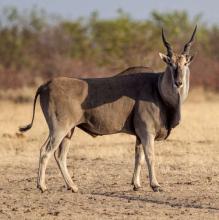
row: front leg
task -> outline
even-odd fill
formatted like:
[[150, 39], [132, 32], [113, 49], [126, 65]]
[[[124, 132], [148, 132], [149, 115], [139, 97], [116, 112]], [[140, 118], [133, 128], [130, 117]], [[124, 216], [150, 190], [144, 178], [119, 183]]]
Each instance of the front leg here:
[[139, 137], [143, 146], [144, 153], [148, 168], [150, 183], [150, 185], [154, 192], [161, 191], [162, 191], [158, 182], [156, 178], [155, 170], [155, 166], [154, 149], [154, 141], [155, 137], [154, 135], [147, 132], [141, 132], [143, 131], [139, 132]]
[[132, 180], [132, 185], [134, 185], [133, 189], [136, 191], [140, 188], [141, 188], [140, 179], [141, 167], [145, 160], [144, 154], [141, 143], [140, 139], [137, 137], [136, 137], [135, 154], [135, 164]]

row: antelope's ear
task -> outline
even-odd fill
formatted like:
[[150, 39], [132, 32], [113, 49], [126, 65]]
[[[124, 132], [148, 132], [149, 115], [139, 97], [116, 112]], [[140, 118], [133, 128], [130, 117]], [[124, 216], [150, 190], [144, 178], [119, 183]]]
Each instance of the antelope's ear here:
[[168, 56], [162, 53], [159, 53], [160, 58], [166, 63], [169, 64], [171, 63], [171, 58]]
[[187, 56], [186, 58], [186, 62], [188, 66], [193, 60], [195, 56], [196, 55], [191, 55], [193, 56]]

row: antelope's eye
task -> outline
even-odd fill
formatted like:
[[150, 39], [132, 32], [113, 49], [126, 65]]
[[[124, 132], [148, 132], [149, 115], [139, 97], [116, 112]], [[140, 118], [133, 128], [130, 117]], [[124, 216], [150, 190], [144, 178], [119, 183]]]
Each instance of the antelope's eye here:
[[170, 66], [173, 67], [176, 65], [172, 62], [170, 62]]

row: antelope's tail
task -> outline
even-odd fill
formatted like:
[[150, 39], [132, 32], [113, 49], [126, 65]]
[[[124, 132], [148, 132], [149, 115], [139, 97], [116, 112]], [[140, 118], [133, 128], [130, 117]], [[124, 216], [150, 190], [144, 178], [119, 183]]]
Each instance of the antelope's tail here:
[[37, 91], [35, 95], [34, 101], [33, 108], [32, 120], [31, 123], [25, 126], [21, 127], [19, 127], [19, 131], [21, 132], [25, 132], [31, 128], [33, 124], [35, 113], [35, 107], [38, 96], [41, 92], [44, 85], [40, 86], [37, 90]]

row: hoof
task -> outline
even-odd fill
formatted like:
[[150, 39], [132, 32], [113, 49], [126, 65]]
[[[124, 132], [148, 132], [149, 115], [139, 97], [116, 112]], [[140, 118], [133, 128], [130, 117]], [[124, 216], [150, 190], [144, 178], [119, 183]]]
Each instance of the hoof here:
[[47, 191], [48, 191], [47, 187], [43, 186], [37, 185], [37, 187], [41, 192], [42, 193], [46, 192]]
[[159, 186], [151, 186], [152, 190], [155, 192], [163, 192], [163, 189]]
[[141, 186], [135, 186], [134, 184], [133, 190], [135, 191], [139, 191], [141, 188]]
[[68, 187], [67, 189], [73, 192], [73, 193], [77, 193], [78, 191], [78, 187], [76, 186], [72, 186], [74, 187]]

